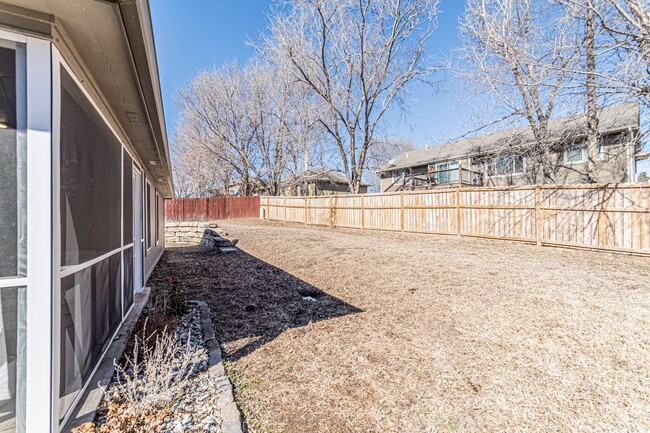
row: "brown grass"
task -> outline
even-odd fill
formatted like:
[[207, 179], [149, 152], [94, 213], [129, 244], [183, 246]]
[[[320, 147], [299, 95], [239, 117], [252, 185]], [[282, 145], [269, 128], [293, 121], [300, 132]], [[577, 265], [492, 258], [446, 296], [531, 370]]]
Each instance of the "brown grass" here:
[[[216, 327], [229, 359], [229, 370], [238, 386], [238, 398], [253, 432], [578, 432], [650, 432], [650, 263], [648, 259], [583, 251], [543, 248], [517, 243], [448, 237], [309, 228], [243, 220], [223, 223], [227, 231], [239, 238], [243, 253], [217, 255], [189, 249], [169, 249], [163, 262], [188, 285], [189, 296], [204, 298], [211, 306]], [[303, 302], [303, 294], [311, 293], [319, 302]]]

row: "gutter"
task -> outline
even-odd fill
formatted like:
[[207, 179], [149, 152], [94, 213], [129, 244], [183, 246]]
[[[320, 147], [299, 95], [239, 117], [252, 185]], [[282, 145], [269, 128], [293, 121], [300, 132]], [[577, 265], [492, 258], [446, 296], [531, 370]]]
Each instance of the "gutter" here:
[[[123, 29], [128, 45], [134, 73], [139, 82], [140, 96], [146, 109], [147, 119], [154, 141], [157, 154], [167, 178], [168, 198], [174, 196], [174, 187], [162, 99], [157, 68], [157, 62], [149, 9], [147, 0], [94, 0], [112, 4], [118, 8]], [[159, 178], [154, 180], [157, 185], [161, 185]], [[149, 172], [153, 167], [147, 166]]]

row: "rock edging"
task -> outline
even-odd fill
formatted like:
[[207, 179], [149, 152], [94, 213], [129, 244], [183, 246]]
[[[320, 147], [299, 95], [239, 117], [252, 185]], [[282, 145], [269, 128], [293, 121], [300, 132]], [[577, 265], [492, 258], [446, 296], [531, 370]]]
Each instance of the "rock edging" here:
[[201, 324], [204, 340], [204, 345], [208, 352], [208, 374], [217, 379], [217, 403], [220, 407], [223, 422], [221, 428], [223, 433], [243, 433], [242, 424], [242, 417], [234, 399], [234, 395], [232, 385], [226, 374], [220, 347], [215, 335], [208, 306], [204, 301], [193, 300], [188, 302], [197, 306], [201, 313]]

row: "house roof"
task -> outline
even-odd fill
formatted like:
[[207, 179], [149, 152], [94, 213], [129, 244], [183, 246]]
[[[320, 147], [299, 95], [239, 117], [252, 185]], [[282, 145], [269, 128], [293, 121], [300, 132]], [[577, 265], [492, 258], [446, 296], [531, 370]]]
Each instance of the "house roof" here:
[[[288, 178], [283, 179], [282, 184], [284, 187], [288, 187], [301, 184], [306, 181], [308, 183], [314, 183], [318, 182], [338, 184], [348, 185], [348, 181], [345, 175], [342, 173], [331, 170], [327, 170], [323, 168], [319, 168], [297, 173]], [[360, 185], [363, 186], [369, 186], [370, 184], [362, 181]]]
[[[530, 126], [523, 126], [516, 128], [500, 131], [476, 137], [454, 141], [424, 149], [411, 150], [401, 154], [380, 168], [378, 172], [419, 166], [434, 162], [469, 156], [479, 155], [494, 152], [500, 149], [518, 147], [535, 142]], [[630, 103], [610, 106], [601, 109], [599, 115], [599, 130], [601, 134], [623, 130], [629, 128], [638, 130], [640, 122], [640, 111], [638, 103]], [[552, 120], [548, 123], [551, 140], [557, 142], [566, 139], [584, 136], [586, 132], [586, 114], [580, 114]]]

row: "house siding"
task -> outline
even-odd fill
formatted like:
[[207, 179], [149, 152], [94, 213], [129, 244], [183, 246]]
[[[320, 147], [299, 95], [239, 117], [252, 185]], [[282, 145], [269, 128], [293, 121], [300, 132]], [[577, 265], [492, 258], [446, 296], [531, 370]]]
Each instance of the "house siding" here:
[[[137, 135], [121, 120], [123, 107], [111, 105], [103, 92], [115, 92], [114, 88], [104, 83], [100, 87], [84, 63], [83, 56], [73, 55], [75, 43], [66, 37], [30, 36], [19, 29], [8, 30], [6, 26], [0, 32], [3, 87], [19, 98], [4, 106], [18, 107], [18, 119], [9, 119], [1, 112], [0, 141], [20, 153], [2, 151], [0, 157], [7, 172], [1, 176], [7, 186], [0, 194], [1, 213], [7, 222], [1, 237], [8, 240], [0, 249], [13, 251], [0, 257], [0, 309], [5, 319], [5, 359], [0, 353], [0, 363], [16, 371], [0, 377], [0, 392], [4, 394], [0, 431], [22, 433], [58, 432], [75, 407], [133, 303], [134, 293], [141, 290], [164, 250], [163, 194], [172, 187], [166, 174], [160, 174], [161, 160], [143, 150], [151, 132], [162, 125], [141, 125]], [[152, 218], [144, 221], [133, 212], [136, 204], [144, 209], [144, 200], [138, 202], [133, 194], [136, 168], [141, 182], [136, 183], [142, 194], [145, 178], [152, 183]], [[134, 250], [143, 240], [134, 238], [137, 231], [148, 232], [153, 224], [153, 241], [148, 253], [138, 256], [139, 272], [135, 273]], [[142, 153], [133, 151], [136, 140]], [[5, 76], [16, 77], [17, 82], [8, 81]]]
[[[594, 162], [595, 174], [595, 179], [590, 180], [586, 172], [587, 162], [576, 162], [570, 163], [564, 162], [564, 149], [559, 149], [551, 153], [551, 164], [555, 169], [555, 184], [582, 184], [594, 181], [607, 184], [615, 183], [634, 182], [634, 177], [629, 168], [634, 167], [634, 150], [637, 138], [631, 136], [623, 142], [612, 144], [605, 139], [618, 133], [611, 133], [603, 136], [599, 158]], [[392, 173], [404, 171], [414, 174], [426, 173], [430, 166], [450, 161], [459, 161], [462, 168], [472, 170], [482, 174], [483, 186], [520, 186], [550, 183], [540, 172], [536, 171], [529, 158], [524, 158], [524, 172], [510, 175], [501, 175], [487, 176], [486, 163], [492, 159], [487, 155], [477, 155], [472, 157], [432, 161], [426, 165], [421, 165], [397, 170]], [[388, 170], [380, 173], [381, 179], [381, 189], [384, 193], [393, 183], [395, 179]]]

